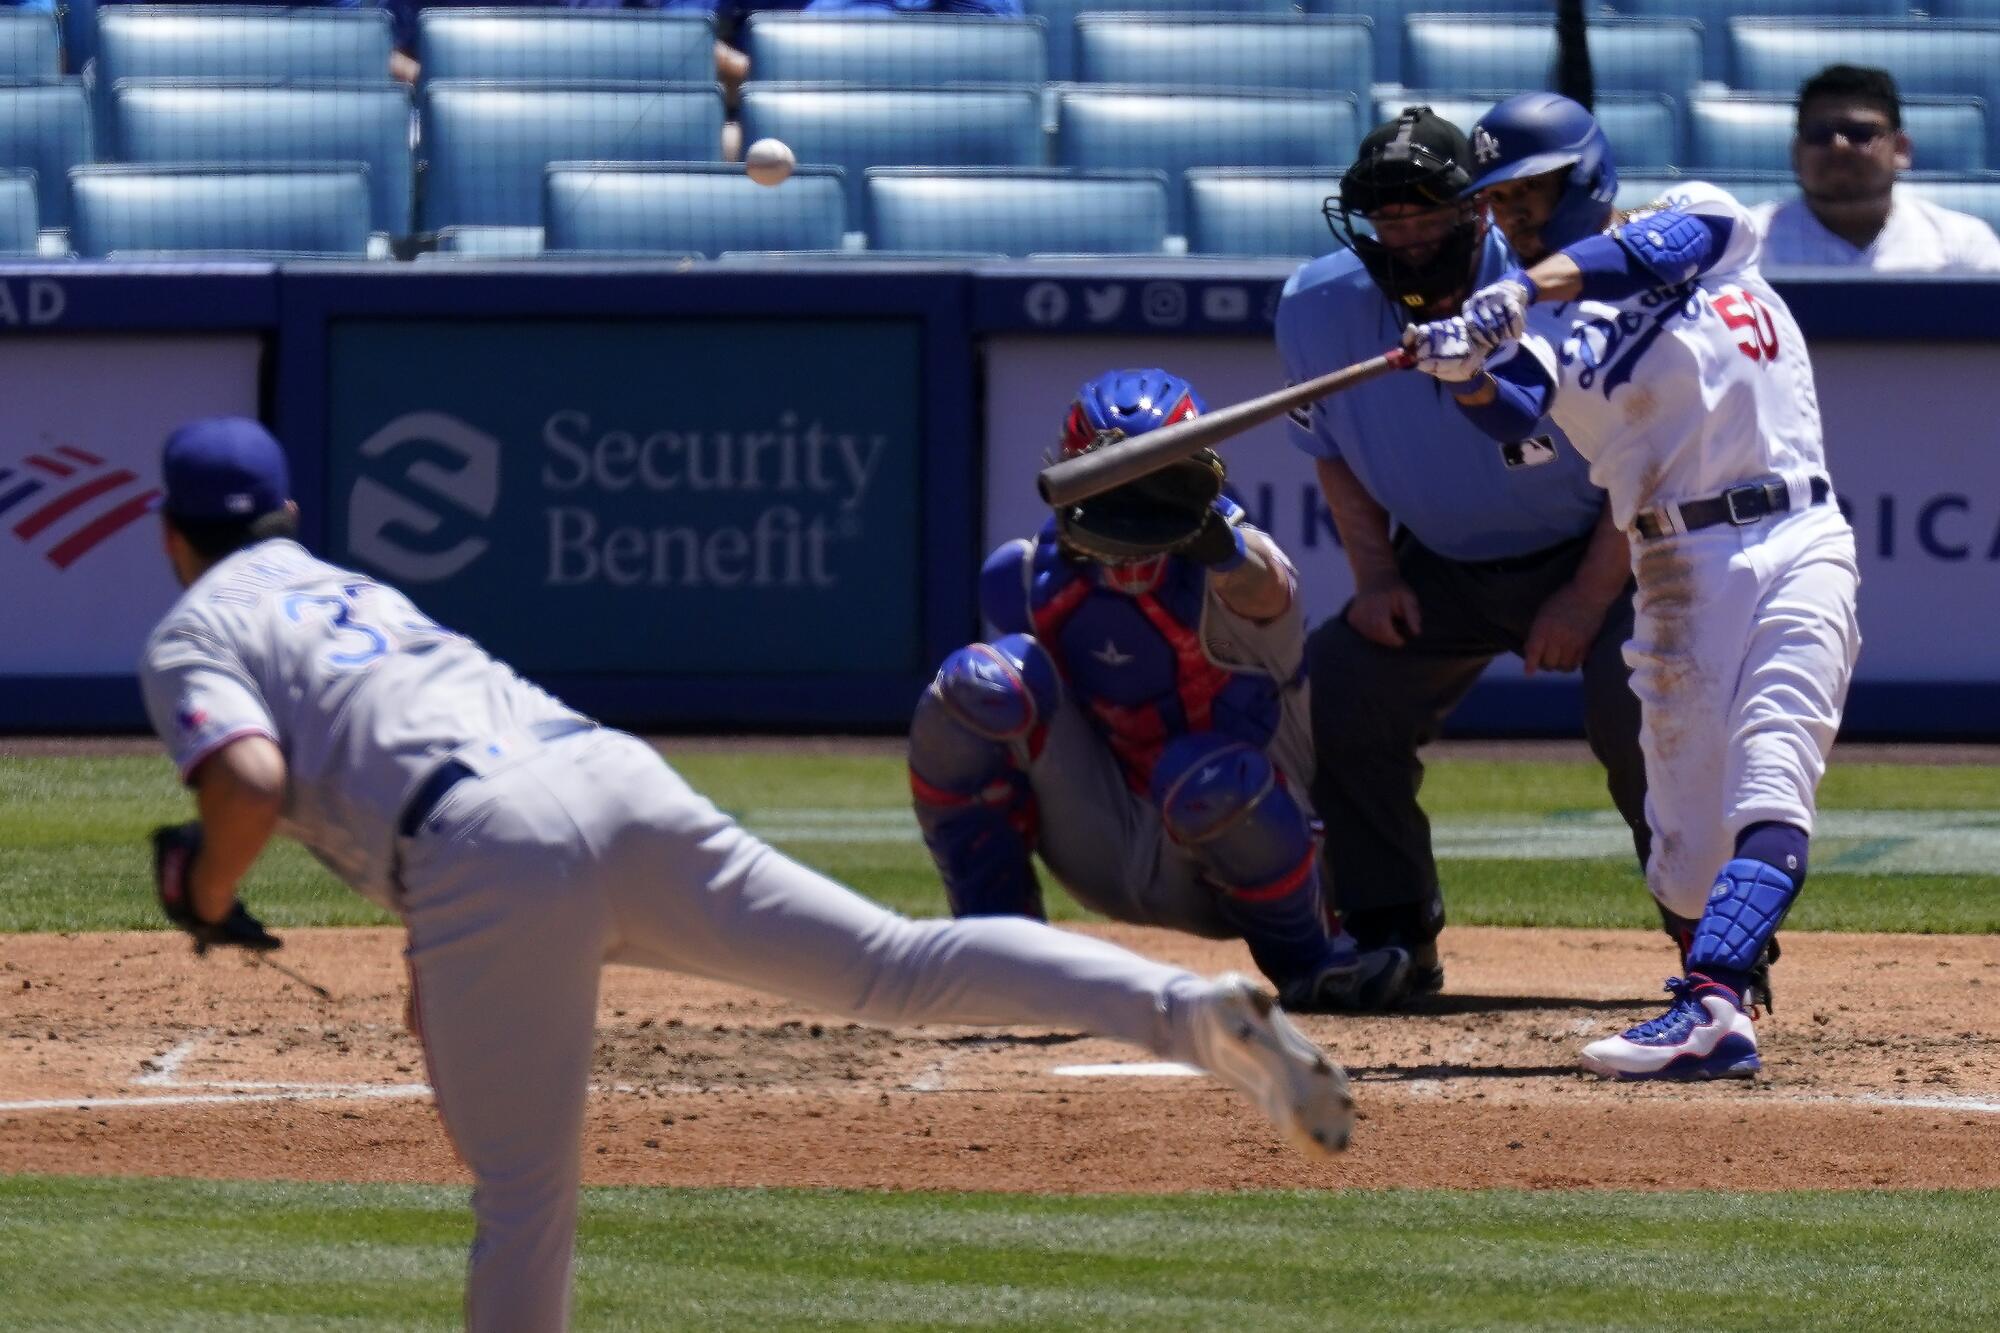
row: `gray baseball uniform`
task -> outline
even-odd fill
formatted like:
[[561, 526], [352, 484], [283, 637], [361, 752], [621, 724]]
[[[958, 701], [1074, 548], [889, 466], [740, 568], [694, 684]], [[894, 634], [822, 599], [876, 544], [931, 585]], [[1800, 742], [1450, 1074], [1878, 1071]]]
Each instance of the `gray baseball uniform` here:
[[286, 828], [356, 890], [400, 914], [408, 927], [412, 982], [440, 1118], [473, 1173], [476, 1223], [466, 1313], [472, 1330], [562, 1328], [567, 1317], [581, 1137], [601, 964], [613, 960], [743, 983], [884, 1025], [929, 1022], [1020, 1024], [1100, 1031], [1173, 1059], [1215, 1066], [1193, 1013], [1209, 982], [1090, 939], [1009, 917], [913, 922], [883, 910], [760, 843], [688, 786], [645, 742], [583, 719], [463, 638], [430, 622], [398, 591], [316, 559], [292, 541], [270, 540], [228, 556], [199, 577], [152, 634], [140, 673], [150, 715], [185, 777], [218, 748], [243, 735], [269, 736], [289, 763]]

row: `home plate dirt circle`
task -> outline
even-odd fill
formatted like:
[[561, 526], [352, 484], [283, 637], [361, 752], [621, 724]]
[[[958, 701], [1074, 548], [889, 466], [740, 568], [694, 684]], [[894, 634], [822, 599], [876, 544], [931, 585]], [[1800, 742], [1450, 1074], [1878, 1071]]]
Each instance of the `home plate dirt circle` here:
[[[1307, 1163], [1284, 1147], [1261, 1117], [1217, 1081], [1084, 1033], [928, 1026], [889, 1033], [714, 982], [614, 967], [606, 972], [583, 1157], [589, 1183], [1155, 1192], [1322, 1187], [1928, 1188], [2000, 1186], [2000, 1157], [1988, 1151], [2000, 1118], [2000, 938], [1789, 934], [1776, 978], [1778, 1009], [1759, 1026], [1768, 1073], [1752, 1084], [1610, 1086], [1576, 1072], [1578, 1047], [1659, 1011], [1673, 958], [1664, 937], [1642, 932], [1452, 929], [1444, 937], [1450, 992], [1420, 1012], [1373, 1018], [1304, 1017], [1300, 1024], [1348, 1068], [1362, 1113], [1353, 1149], [1332, 1163]], [[198, 959], [167, 933], [11, 937], [0, 970], [0, 1171], [376, 1181], [465, 1181], [429, 1101], [421, 1049], [402, 1027], [404, 978], [399, 931], [292, 930], [281, 959], [334, 992], [331, 1001], [225, 955]], [[1248, 967], [1240, 947], [1133, 928], [1091, 926], [1089, 932], [1206, 972]]]

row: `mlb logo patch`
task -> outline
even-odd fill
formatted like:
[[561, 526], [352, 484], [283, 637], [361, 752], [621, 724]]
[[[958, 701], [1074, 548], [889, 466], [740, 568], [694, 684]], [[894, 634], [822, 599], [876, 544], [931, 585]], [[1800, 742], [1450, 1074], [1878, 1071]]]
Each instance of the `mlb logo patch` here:
[[1555, 461], [1558, 453], [1551, 437], [1542, 436], [1516, 442], [1504, 443], [1500, 446], [1504, 464], [1510, 469], [1538, 467]]

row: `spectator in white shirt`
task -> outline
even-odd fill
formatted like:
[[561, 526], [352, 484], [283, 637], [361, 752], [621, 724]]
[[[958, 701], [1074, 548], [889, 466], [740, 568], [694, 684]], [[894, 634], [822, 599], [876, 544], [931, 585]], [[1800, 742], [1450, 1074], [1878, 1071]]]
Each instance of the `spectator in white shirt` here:
[[1896, 179], [1911, 163], [1911, 140], [1902, 127], [1900, 98], [1891, 74], [1881, 69], [1835, 64], [1815, 74], [1801, 86], [1791, 157], [1803, 197], [1761, 205], [1755, 212], [1765, 237], [1763, 261], [1767, 266], [1840, 266], [1882, 271], [1971, 270], [2000, 271], [2000, 240], [1984, 220], [1925, 201]]

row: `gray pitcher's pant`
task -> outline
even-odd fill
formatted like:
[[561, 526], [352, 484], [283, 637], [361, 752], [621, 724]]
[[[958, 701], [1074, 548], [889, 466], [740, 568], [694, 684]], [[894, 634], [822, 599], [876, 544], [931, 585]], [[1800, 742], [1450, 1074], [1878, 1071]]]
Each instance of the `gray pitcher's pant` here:
[[400, 847], [411, 970], [439, 1116], [473, 1175], [476, 1230], [466, 1305], [471, 1333], [566, 1327], [582, 1136], [600, 968], [607, 960], [707, 976], [791, 997], [826, 1010], [891, 1026], [931, 1022], [1046, 1026], [1115, 1036], [1171, 1060], [1195, 1058], [1176, 1008], [1204, 988], [1200, 978], [1099, 941], [1011, 917], [914, 922], [882, 909], [760, 843], [688, 786], [645, 742], [611, 730], [561, 739], [525, 763], [451, 788], [423, 830]]
[[[1589, 544], [1586, 538], [1515, 560], [1482, 564], [1450, 561], [1403, 534], [1395, 547], [1399, 572], [1419, 598], [1422, 632], [1395, 649], [1366, 640], [1338, 615], [1316, 627], [1307, 644], [1316, 764], [1311, 797], [1327, 831], [1324, 856], [1331, 898], [1363, 945], [1384, 943], [1370, 927], [1369, 915], [1443, 918], [1430, 826], [1417, 800], [1424, 770], [1417, 751], [1438, 737], [1444, 720], [1498, 654], [1522, 652], [1537, 609], [1573, 576]], [[1604, 767], [1612, 801], [1631, 830], [1639, 864], [1645, 865], [1650, 837], [1645, 810], [1645, 760], [1639, 743], [1640, 709], [1621, 650], [1633, 629], [1633, 604], [1629, 588], [1611, 607], [1583, 662], [1585, 729], [1592, 752]]]

